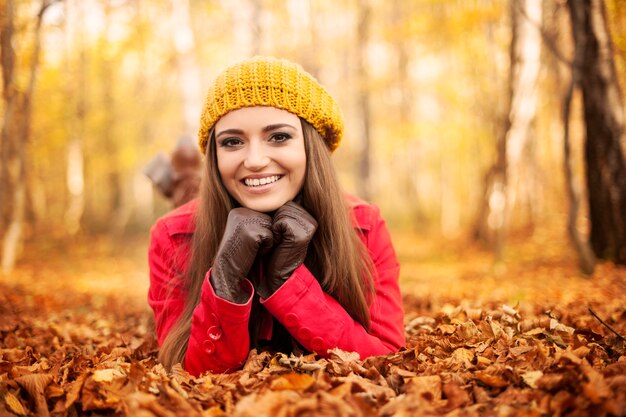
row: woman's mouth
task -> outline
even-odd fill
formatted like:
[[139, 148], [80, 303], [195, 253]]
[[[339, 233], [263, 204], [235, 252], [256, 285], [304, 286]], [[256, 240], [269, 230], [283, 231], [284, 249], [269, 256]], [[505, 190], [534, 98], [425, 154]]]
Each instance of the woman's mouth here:
[[283, 176], [279, 175], [271, 175], [273, 176], [269, 176], [260, 178], [245, 178], [243, 181], [246, 186], [251, 187], [257, 187], [270, 184], [275, 182], [279, 180]]

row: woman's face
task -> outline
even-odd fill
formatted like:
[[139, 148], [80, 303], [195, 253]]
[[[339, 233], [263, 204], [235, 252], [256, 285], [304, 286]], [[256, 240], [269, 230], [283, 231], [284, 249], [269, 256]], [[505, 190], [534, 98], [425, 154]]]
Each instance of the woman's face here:
[[303, 134], [300, 119], [290, 112], [272, 107], [258, 107], [243, 108], [229, 112], [217, 121], [215, 128], [216, 151], [218, 168], [222, 181], [231, 196], [243, 206], [259, 212], [267, 212], [274, 211], [295, 197], [302, 188], [306, 169], [306, 159]]

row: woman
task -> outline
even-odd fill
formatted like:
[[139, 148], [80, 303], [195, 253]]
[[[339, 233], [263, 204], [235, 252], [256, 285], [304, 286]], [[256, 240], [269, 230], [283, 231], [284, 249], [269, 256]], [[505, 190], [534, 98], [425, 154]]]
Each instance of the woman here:
[[202, 114], [198, 141], [205, 158], [200, 197], [159, 219], [152, 229], [149, 259], [151, 280], [148, 298], [155, 315], [157, 336], [160, 345], [159, 360], [168, 368], [179, 361], [194, 376], [209, 370], [215, 373], [236, 370], [243, 365], [251, 348], [267, 348], [281, 352], [310, 351], [325, 356], [331, 347], [359, 353], [363, 357], [394, 352], [404, 344], [402, 301], [398, 285], [399, 268], [388, 231], [377, 207], [341, 192], [330, 157], [342, 138], [343, 128], [341, 113], [331, 96], [297, 64], [273, 58], [257, 57], [227, 68], [211, 86]]

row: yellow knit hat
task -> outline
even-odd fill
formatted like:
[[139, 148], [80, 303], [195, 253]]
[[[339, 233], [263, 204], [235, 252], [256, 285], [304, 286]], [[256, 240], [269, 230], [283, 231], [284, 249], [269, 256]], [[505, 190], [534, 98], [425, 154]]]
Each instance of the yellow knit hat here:
[[245, 107], [268, 106], [286, 110], [309, 122], [320, 134], [332, 152], [336, 149], [343, 135], [343, 119], [339, 107], [326, 90], [308, 73], [299, 65], [286, 60], [269, 57], [255, 57], [231, 66], [219, 75], [209, 90], [201, 116], [199, 132], [199, 145], [203, 153], [206, 149], [210, 130], [221, 117], [230, 111]]

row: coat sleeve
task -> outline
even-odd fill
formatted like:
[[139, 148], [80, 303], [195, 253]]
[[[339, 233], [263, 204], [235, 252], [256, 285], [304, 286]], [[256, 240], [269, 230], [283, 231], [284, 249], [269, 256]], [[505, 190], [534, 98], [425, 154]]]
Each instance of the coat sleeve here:
[[399, 266], [389, 233], [378, 209], [374, 206], [365, 206], [368, 208], [359, 217], [364, 220], [361, 238], [367, 247], [375, 267], [374, 282], [374, 295], [370, 305], [371, 324], [369, 332], [359, 323], [353, 319], [333, 297], [323, 291], [318, 281], [304, 265], [297, 268], [285, 284], [267, 299], [261, 301], [270, 313], [275, 316], [298, 341], [307, 349], [323, 356], [327, 356], [327, 350], [336, 347], [346, 351], [355, 351], [363, 358], [374, 355], [383, 355], [397, 350], [405, 344], [403, 322], [404, 314], [398, 280], [399, 276]]
[[[224, 372], [240, 368], [248, 355], [249, 347], [248, 322], [250, 315], [253, 286], [247, 279], [244, 284], [251, 295], [245, 304], [235, 304], [216, 296], [208, 279], [210, 275], [210, 270], [203, 281], [199, 303], [193, 311], [190, 335], [184, 363], [185, 368], [192, 374], [198, 375], [206, 371], [215, 373]], [[149, 251], [150, 285], [148, 296], [148, 301], [154, 313], [157, 337], [160, 347], [184, 309], [186, 300], [186, 293], [180, 278], [189, 258], [188, 245], [184, 238], [170, 231], [164, 221], [153, 226]]]

